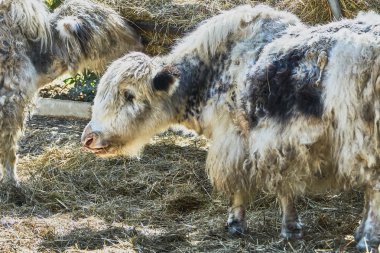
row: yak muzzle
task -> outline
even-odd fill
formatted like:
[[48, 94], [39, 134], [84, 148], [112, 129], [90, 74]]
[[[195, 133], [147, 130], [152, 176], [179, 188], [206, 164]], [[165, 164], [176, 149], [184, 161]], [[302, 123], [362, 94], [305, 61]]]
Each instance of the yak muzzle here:
[[83, 147], [87, 149], [87, 150], [97, 154], [104, 153], [106, 152], [106, 147], [107, 149], [108, 145], [106, 142], [102, 141], [101, 135], [99, 132], [93, 131], [90, 125], [88, 124], [85, 128], [82, 134], [81, 141]]

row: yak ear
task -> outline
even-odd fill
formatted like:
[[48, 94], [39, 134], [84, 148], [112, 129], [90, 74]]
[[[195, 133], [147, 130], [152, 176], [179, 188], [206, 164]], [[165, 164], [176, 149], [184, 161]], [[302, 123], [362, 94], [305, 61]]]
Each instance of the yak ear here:
[[153, 79], [153, 89], [158, 91], [162, 91], [169, 92], [170, 88], [174, 83], [177, 77], [178, 78], [179, 77], [179, 73], [177, 69], [173, 67], [166, 67], [156, 74], [156, 75]]

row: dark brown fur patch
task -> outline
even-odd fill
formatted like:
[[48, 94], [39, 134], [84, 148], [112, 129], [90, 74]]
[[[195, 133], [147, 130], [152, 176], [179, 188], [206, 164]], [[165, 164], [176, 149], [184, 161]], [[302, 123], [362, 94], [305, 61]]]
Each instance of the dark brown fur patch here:
[[266, 65], [257, 64], [251, 74], [252, 78], [249, 80], [251, 89], [248, 102], [252, 103], [252, 110], [249, 114], [250, 126], [252, 127], [256, 126], [260, 118], [265, 117], [272, 117], [284, 121], [299, 113], [308, 116], [321, 117], [323, 112], [322, 87], [315, 85], [319, 79], [321, 70], [318, 65], [317, 60], [313, 56], [311, 60], [308, 53], [311, 49], [308, 46], [300, 48], [293, 48], [286, 52], [271, 57]]
[[373, 104], [369, 102], [367, 103], [366, 103], [362, 106], [362, 110], [361, 115], [364, 120], [368, 122], [373, 122], [375, 116], [374, 113]]

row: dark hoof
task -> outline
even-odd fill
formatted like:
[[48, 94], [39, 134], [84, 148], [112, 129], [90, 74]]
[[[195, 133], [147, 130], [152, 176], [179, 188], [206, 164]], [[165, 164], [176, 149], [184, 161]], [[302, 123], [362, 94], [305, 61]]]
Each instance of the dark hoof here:
[[245, 221], [233, 220], [232, 221], [228, 221], [226, 226], [225, 228], [228, 233], [235, 236], [239, 236], [244, 235], [247, 231], [247, 226]]
[[368, 238], [367, 236], [363, 236], [357, 243], [356, 248], [361, 251], [374, 253], [378, 253], [380, 248], [380, 242], [371, 242]]
[[21, 185], [19, 180], [12, 180], [11, 183], [15, 188], [21, 188]]
[[289, 240], [295, 240], [302, 239], [303, 235], [303, 224], [300, 222], [291, 222], [293, 223], [288, 223], [283, 226], [282, 227], [281, 231], [281, 235], [284, 239]]
[[354, 236], [354, 238], [357, 243], [362, 239], [363, 235], [364, 226], [362, 226], [362, 223], [356, 230]]

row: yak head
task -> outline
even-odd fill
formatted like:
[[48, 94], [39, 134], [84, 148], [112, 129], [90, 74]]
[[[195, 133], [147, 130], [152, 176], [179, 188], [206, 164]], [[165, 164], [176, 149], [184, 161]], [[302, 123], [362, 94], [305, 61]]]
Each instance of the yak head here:
[[143, 53], [133, 52], [112, 63], [103, 76], [100, 81], [94, 103], [92, 113], [92, 118], [84, 130], [82, 136], [82, 143], [85, 148], [101, 156], [123, 155], [134, 156], [138, 155], [145, 144], [148, 143], [152, 136], [168, 128], [171, 124], [175, 123], [175, 110], [172, 104], [171, 97], [175, 90], [178, 83], [178, 74], [174, 68], [165, 68], [158, 58], [151, 58]]
[[51, 14], [51, 22], [53, 33], [53, 40], [55, 47], [56, 54], [64, 61], [71, 72], [77, 72], [85, 67], [101, 73], [109, 62], [120, 57], [130, 51], [142, 51], [142, 45], [139, 37], [135, 32], [127, 23], [127, 22], [112, 9], [104, 5], [87, 0], [67, 0]]

